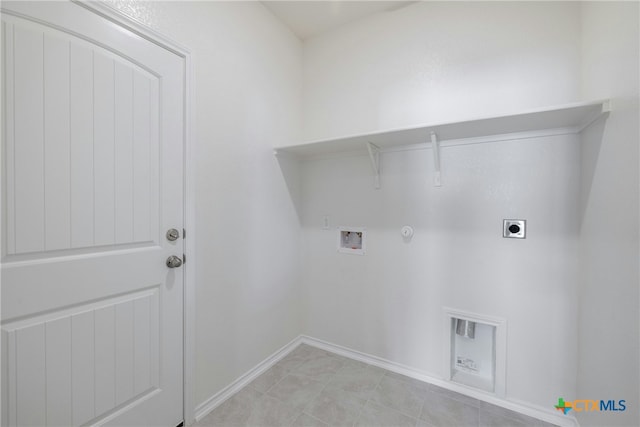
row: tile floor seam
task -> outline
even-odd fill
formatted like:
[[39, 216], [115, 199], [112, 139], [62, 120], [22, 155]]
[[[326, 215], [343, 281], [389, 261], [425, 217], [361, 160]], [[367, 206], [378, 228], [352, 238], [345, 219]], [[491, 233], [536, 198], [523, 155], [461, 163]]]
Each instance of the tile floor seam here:
[[319, 421], [324, 424], [328, 424], [326, 422], [319, 418], [305, 411], [304, 410], [301, 414], [307, 415], [308, 416], [314, 419]]
[[[420, 405], [420, 409], [417, 416], [411, 415], [397, 408], [394, 408], [381, 402], [373, 402], [376, 404], [388, 409], [392, 410], [405, 416], [419, 421], [421, 420], [420, 416], [425, 403], [425, 399], [422, 399], [422, 403]], [[385, 373], [378, 384], [380, 383], [385, 376], [391, 379], [404, 384], [411, 386], [413, 383], [394, 378], [389, 376]], [[392, 371], [387, 371], [390, 372]]]
[[[418, 413], [416, 425], [417, 427], [417, 423], [422, 419], [422, 416], [425, 404], [426, 404], [426, 398], [427, 400], [426, 396], [423, 400]], [[430, 392], [431, 392], [430, 388], [429, 391]]]
[[[327, 387], [333, 379], [339, 377], [339, 371], [345, 367], [347, 363], [344, 363], [338, 371], [334, 372], [331, 378], [326, 382], [321, 390], [311, 399], [307, 405], [303, 410], [303, 414], [307, 408]], [[350, 426], [353, 427], [359, 419], [363, 409], [366, 401], [361, 408], [355, 420]], [[313, 417], [315, 418], [330, 426], [330, 424], [321, 419], [317, 417]], [[378, 384], [384, 376], [383, 374], [378, 382]], [[348, 358], [345, 359], [349, 360]]]
[[[377, 402], [373, 402], [374, 404], [402, 415], [415, 421], [414, 425], [417, 425], [420, 420], [420, 419], [405, 413], [399, 410]], [[369, 398], [362, 407], [359, 413], [358, 418], [356, 421], [357, 422], [362, 414], [363, 411], [366, 406], [371, 400], [371, 398]]]
[[375, 404], [380, 406], [384, 408], [400, 414], [406, 417], [413, 419], [417, 421], [421, 420], [418, 415], [418, 417], [413, 416], [401, 411], [401, 410], [394, 408], [379, 402], [372, 402]]
[[[291, 373], [287, 372], [284, 376], [274, 383], [274, 384], [262, 393], [265, 394], [265, 395], [277, 385], [285, 379]], [[248, 385], [251, 386], [251, 383]], [[254, 388], [255, 390], [255, 387]]]
[[[317, 381], [313, 378], [304, 374], [293, 372], [298, 368], [312, 358], [308, 355], [304, 357], [304, 360], [298, 363], [291, 369], [286, 372], [286, 374], [275, 383], [266, 391], [262, 394], [272, 398], [281, 403], [286, 404], [287, 402], [273, 395], [267, 394], [270, 390], [274, 389], [278, 384], [285, 380], [288, 376], [293, 375], [301, 376], [310, 380]], [[292, 419], [292, 424], [301, 414], [305, 414], [306, 409], [317, 396], [325, 389], [328, 382], [322, 386], [319, 392], [312, 396], [302, 408], [300, 413]], [[325, 422], [309, 414], [306, 414], [312, 417], [319, 420], [325, 424]], [[281, 359], [282, 361], [286, 356]], [[300, 347], [298, 346], [296, 349]], [[296, 350], [294, 349], [292, 352]]]
[[[318, 357], [319, 353], [305, 348], [302, 352], [305, 356], [298, 353], [292, 358], [297, 361], [292, 368], [272, 374], [272, 378], [285, 374], [264, 392], [254, 387], [252, 383], [247, 384], [211, 411], [203, 420], [224, 406], [245, 388], [252, 391], [237, 402], [246, 411], [239, 426], [245, 426], [266, 421], [264, 414], [265, 407], [269, 408], [265, 399], [284, 405], [289, 405], [291, 409], [281, 412], [277, 422], [282, 426], [296, 425], [296, 420], [304, 415], [308, 423], [331, 427], [332, 423], [322, 418], [334, 419], [321, 411], [314, 415], [309, 412], [316, 409], [315, 401], [324, 393], [326, 398], [338, 404], [352, 398], [359, 403], [359, 407], [351, 406], [350, 412], [354, 419], [349, 425], [353, 427], [368, 420], [374, 424], [382, 419], [396, 419], [398, 423], [407, 423], [416, 427], [421, 425], [432, 426], [430, 416], [423, 419], [429, 401], [436, 410], [441, 398], [452, 404], [455, 410], [468, 408], [478, 412], [476, 422], [468, 425], [476, 427], [486, 424], [496, 426], [506, 421], [519, 425], [524, 424], [553, 426], [534, 417], [529, 417], [518, 412], [486, 403], [484, 408], [481, 401], [470, 401], [463, 395], [422, 382], [414, 383], [406, 376], [397, 377], [394, 372], [382, 368], [382, 373], [376, 380], [368, 383], [373, 385], [366, 394], [362, 393], [365, 389], [343, 390], [344, 383], [349, 384], [343, 379], [350, 375], [367, 377], [370, 372], [373, 380], [380, 374], [375, 371], [367, 372], [373, 366], [365, 363], [359, 364], [348, 363], [354, 359], [324, 351], [326, 355], [334, 357], [341, 362], [326, 366], [319, 365], [316, 369], [308, 372], [317, 376], [294, 372], [304, 364]], [[415, 397], [419, 398], [417, 406], [401, 404], [402, 409], [389, 406], [395, 402], [387, 399], [380, 399], [386, 389], [383, 384], [386, 379], [398, 383], [402, 383], [411, 404]], [[278, 392], [278, 397], [268, 394], [287, 379], [293, 377], [303, 379], [301, 387], [312, 387], [302, 397], [291, 400], [292, 394]], [[406, 414], [405, 410], [416, 412], [417, 416]], [[447, 423], [453, 423], [454, 419], [447, 418]], [[233, 409], [236, 404], [230, 406], [234, 413], [238, 408]], [[257, 384], [269, 384], [265, 381]], [[267, 372], [280, 361], [270, 367]], [[305, 422], [303, 417], [299, 423]], [[442, 412], [437, 410], [433, 414]], [[336, 365], [341, 366], [335, 370]]]
[[379, 385], [382, 380], [386, 375], [386, 373], [385, 372], [378, 380], [376, 384], [369, 393], [368, 397], [363, 406], [362, 406], [354, 424], [359, 420], [362, 414], [364, 409], [370, 401], [374, 391], [378, 388]]
[[[324, 391], [328, 384], [329, 384], [330, 380], [323, 384], [323, 385], [321, 389], [314, 395], [309, 399], [307, 403], [302, 409], [302, 413], [304, 413], [314, 400]], [[313, 417], [317, 419], [318, 419], [324, 423], [328, 425], [330, 425], [328, 423], [323, 420], [322, 420], [317, 417]], [[309, 378], [311, 377], [306, 377]]]
[[[319, 396], [326, 387], [328, 381], [316, 394], [312, 395], [312, 397], [308, 399], [307, 403], [301, 408], [301, 412], [297, 414], [297, 417], [294, 417], [293, 420], [294, 422], [301, 414], [306, 414], [312, 417], [321, 421], [322, 423], [326, 424], [328, 423], [306, 412], [307, 409], [314, 399]], [[287, 404], [287, 402], [273, 395], [268, 395], [265, 391], [264, 395], [274, 399], [283, 404]], [[313, 380], [313, 378], [307, 376], [302, 374], [295, 374], [293, 375], [297, 375]], [[293, 374], [288, 373], [285, 377], [278, 381], [278, 383], [284, 380], [288, 376]], [[274, 384], [273, 389], [276, 384]]]

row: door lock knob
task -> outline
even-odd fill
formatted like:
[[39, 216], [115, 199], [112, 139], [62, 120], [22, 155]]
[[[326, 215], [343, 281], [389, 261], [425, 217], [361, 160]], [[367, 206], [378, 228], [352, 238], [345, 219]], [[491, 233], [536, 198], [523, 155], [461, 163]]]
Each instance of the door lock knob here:
[[172, 241], [174, 241], [178, 239], [180, 234], [178, 230], [174, 228], [167, 230], [166, 236], [167, 240]]
[[172, 255], [167, 258], [166, 263], [167, 267], [171, 268], [175, 268], [180, 267], [183, 263], [182, 259], [177, 256], [173, 255]]

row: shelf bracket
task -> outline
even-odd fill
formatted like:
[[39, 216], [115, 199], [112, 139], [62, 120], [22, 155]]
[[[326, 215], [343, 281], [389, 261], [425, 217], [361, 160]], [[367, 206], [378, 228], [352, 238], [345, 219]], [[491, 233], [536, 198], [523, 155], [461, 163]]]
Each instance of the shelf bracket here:
[[438, 140], [435, 132], [431, 131], [430, 133], [432, 146], [434, 162], [434, 175], [433, 179], [434, 183], [434, 186], [439, 187], [441, 186], [441, 179], [440, 156], [440, 148]]
[[367, 142], [367, 147], [372, 167], [374, 174], [374, 187], [378, 190], [380, 187], [380, 164], [379, 160], [380, 154], [380, 148], [371, 142]]

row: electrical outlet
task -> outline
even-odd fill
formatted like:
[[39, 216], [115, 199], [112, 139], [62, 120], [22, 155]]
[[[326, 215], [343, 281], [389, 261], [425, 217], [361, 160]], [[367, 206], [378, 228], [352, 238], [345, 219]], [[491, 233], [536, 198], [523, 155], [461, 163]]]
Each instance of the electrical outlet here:
[[325, 230], [329, 230], [330, 229], [329, 220], [329, 215], [324, 215], [323, 218], [323, 227], [321, 227]]
[[512, 219], [503, 219], [503, 237], [507, 238], [526, 239], [526, 220]]

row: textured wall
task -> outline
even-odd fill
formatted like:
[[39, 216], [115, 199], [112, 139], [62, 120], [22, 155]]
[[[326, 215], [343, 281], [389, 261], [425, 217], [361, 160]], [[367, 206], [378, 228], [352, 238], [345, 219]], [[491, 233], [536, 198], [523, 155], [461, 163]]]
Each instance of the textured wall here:
[[[375, 190], [367, 155], [330, 159], [305, 161], [302, 168], [304, 259], [304, 278], [308, 335], [391, 360], [440, 377], [447, 370], [443, 363], [444, 346], [449, 344], [443, 338], [444, 307], [507, 319], [507, 397], [536, 404], [548, 409], [559, 393], [575, 393], [576, 323], [576, 266], [579, 163], [579, 144], [577, 136], [558, 136], [442, 148], [442, 188], [432, 187], [432, 150], [386, 153], [381, 156], [381, 189]], [[336, 230], [322, 230], [322, 215], [330, 215], [331, 226], [359, 226], [367, 228], [367, 254], [363, 256], [336, 253]], [[527, 240], [502, 239], [502, 218], [520, 218], [528, 220]], [[399, 231], [405, 223], [414, 227], [415, 235], [411, 242], [404, 242]], [[556, 325], [572, 325], [569, 330]]]
[[[638, 141], [637, 136], [638, 4], [558, 2], [462, 3], [426, 2], [366, 18], [306, 41], [304, 46], [256, 3], [194, 2], [133, 2], [113, 0], [118, 8], [192, 49], [195, 62], [196, 99], [198, 268], [197, 396], [200, 403], [300, 332], [301, 309], [305, 312], [305, 333], [437, 374], [441, 374], [441, 310], [443, 305], [506, 317], [509, 322], [507, 395], [547, 408], [558, 397], [628, 399], [637, 405], [613, 420], [582, 413], [583, 424], [637, 425], [638, 293]], [[295, 164], [283, 159], [279, 169], [268, 147], [298, 143], [297, 124], [306, 140], [430, 122], [450, 121], [607, 97], [618, 100], [606, 127], [591, 127], [580, 140], [575, 137], [553, 137], [442, 149], [443, 188], [430, 187], [430, 150], [384, 154], [381, 190], [373, 190], [370, 167], [365, 156], [315, 160], [301, 163], [301, 182]], [[335, 225], [367, 226], [368, 252], [365, 258], [335, 253], [336, 234], [321, 229], [323, 214]], [[498, 234], [504, 216], [529, 219], [529, 235], [526, 241], [503, 240]], [[300, 213], [302, 221], [303, 300], [298, 295]], [[401, 241], [399, 227], [411, 223], [417, 232], [411, 244]], [[575, 278], [579, 254], [581, 281]], [[625, 227], [610, 228], [611, 219]]]
[[298, 335], [300, 331], [298, 279], [299, 265], [298, 247], [299, 221], [286, 184], [271, 147], [278, 142], [296, 140], [299, 120], [301, 57], [301, 43], [258, 2], [147, 2], [115, 1], [115, 7], [191, 49], [194, 65], [195, 127], [193, 131], [196, 154], [196, 223], [197, 231], [196, 264], [196, 402], [201, 403]]
[[365, 132], [424, 123], [438, 123], [549, 106], [577, 100], [579, 87], [580, 22], [579, 3], [565, 2], [420, 2], [396, 11], [377, 14], [305, 41], [304, 54], [304, 139], [313, 139]]
[[582, 159], [581, 236], [580, 252], [581, 256], [578, 378], [578, 399], [626, 399], [627, 409], [623, 412], [584, 412], [577, 415], [582, 425], [635, 426], [640, 424], [639, 375], [640, 343], [639, 272], [640, 262], [639, 239], [639, 150], [640, 136], [638, 103], [640, 50], [639, 9], [637, 2], [616, 2], [608, 3], [590, 2], [583, 4], [582, 92], [586, 99], [611, 98], [613, 108], [608, 120], [589, 129], [584, 135]]
[[[431, 187], [431, 150], [382, 154], [381, 190], [374, 190], [367, 155], [308, 161], [303, 166], [303, 231], [305, 238], [304, 277], [308, 334], [411, 366], [438, 376], [443, 374], [442, 308], [448, 307], [507, 318], [507, 397], [548, 408], [560, 394], [574, 395], [576, 384], [577, 262], [579, 170], [579, 140], [574, 135], [442, 148], [443, 188]], [[389, 13], [375, 15], [304, 42], [304, 138], [311, 139], [400, 127], [419, 123], [455, 121], [473, 117], [515, 112], [576, 101], [580, 94], [580, 5], [576, 3], [475, 3], [423, 2]], [[322, 215], [331, 215], [332, 224], [368, 227], [367, 255], [363, 257], [336, 254], [334, 232], [321, 230]], [[502, 218], [527, 218], [529, 236], [523, 241], [501, 238]], [[399, 233], [403, 224], [413, 225], [417, 234], [411, 243], [403, 242]]]

